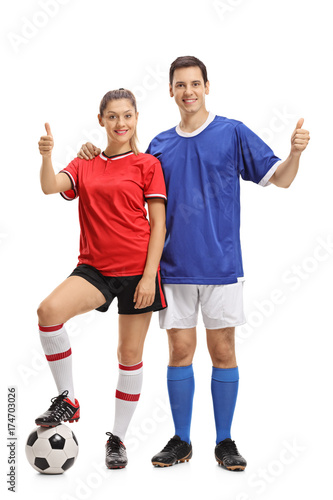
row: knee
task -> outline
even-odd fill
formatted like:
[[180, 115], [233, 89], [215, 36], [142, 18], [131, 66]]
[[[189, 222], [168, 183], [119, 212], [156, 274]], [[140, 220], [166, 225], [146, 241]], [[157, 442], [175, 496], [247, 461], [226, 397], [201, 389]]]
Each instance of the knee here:
[[225, 343], [222, 345], [220, 345], [212, 351], [211, 350], [211, 355], [213, 366], [220, 367], [226, 367], [230, 365], [234, 366], [235, 362], [235, 351], [233, 343]]
[[190, 342], [179, 342], [171, 342], [169, 346], [170, 360], [169, 364], [172, 366], [186, 366], [192, 363], [193, 358], [194, 354], [195, 348]]
[[235, 366], [236, 357], [235, 352], [235, 343], [234, 328], [225, 328], [225, 329], [213, 331], [207, 330], [207, 343], [210, 355], [214, 366], [216, 367], [227, 368], [231, 366]]
[[56, 305], [54, 301], [48, 299], [44, 299], [46, 300], [42, 301], [37, 310], [38, 319], [38, 323], [43, 326], [46, 326], [54, 324], [58, 324], [57, 318], [58, 314], [57, 306]]
[[126, 346], [119, 346], [117, 351], [118, 359], [119, 363], [128, 366], [134, 365], [142, 361], [142, 352], [140, 352], [136, 349], [131, 347]]

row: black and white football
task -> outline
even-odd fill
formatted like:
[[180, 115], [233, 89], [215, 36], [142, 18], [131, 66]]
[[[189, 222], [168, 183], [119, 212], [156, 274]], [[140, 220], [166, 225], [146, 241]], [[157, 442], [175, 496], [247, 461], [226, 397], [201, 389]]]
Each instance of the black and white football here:
[[25, 449], [27, 458], [32, 467], [42, 474], [60, 474], [73, 466], [78, 454], [78, 442], [73, 432], [65, 424], [61, 424], [55, 427], [36, 427], [30, 434], [27, 440]]

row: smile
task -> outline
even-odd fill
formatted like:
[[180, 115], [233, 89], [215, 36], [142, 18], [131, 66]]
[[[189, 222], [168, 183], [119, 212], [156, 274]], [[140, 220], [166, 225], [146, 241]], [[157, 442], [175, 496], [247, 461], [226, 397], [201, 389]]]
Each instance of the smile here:
[[126, 134], [128, 130], [115, 130], [115, 133], [119, 135], [124, 135]]
[[187, 104], [191, 104], [196, 102], [196, 99], [183, 99], [183, 103], [184, 102]]

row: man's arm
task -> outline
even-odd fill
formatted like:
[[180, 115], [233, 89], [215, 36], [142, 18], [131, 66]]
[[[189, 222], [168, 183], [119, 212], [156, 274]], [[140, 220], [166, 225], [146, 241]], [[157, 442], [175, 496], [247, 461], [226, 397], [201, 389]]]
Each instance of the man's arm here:
[[298, 122], [291, 138], [291, 150], [287, 159], [279, 165], [275, 172], [269, 180], [269, 182], [274, 184], [279, 187], [288, 188], [294, 180], [298, 170], [300, 157], [302, 153], [306, 148], [310, 139], [309, 131], [302, 129], [304, 121], [302, 117]]

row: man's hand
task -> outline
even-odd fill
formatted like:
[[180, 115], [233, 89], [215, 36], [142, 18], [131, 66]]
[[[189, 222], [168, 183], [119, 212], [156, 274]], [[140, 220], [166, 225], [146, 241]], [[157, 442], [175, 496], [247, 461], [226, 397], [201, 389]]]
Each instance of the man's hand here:
[[291, 151], [287, 159], [278, 166], [275, 172], [269, 180], [272, 183], [279, 187], [288, 188], [293, 181], [299, 168], [300, 156], [307, 146], [310, 139], [309, 131], [302, 129], [304, 119], [300, 118], [297, 123], [291, 138]]
[[101, 153], [101, 149], [96, 147], [92, 143], [88, 142], [86, 144], [82, 145], [82, 146], [77, 156], [82, 159], [86, 159], [87, 160], [92, 159], [99, 155]]
[[302, 128], [304, 122], [304, 118], [300, 118], [297, 123], [296, 127], [292, 135], [291, 140], [291, 155], [294, 156], [300, 156], [307, 146], [310, 139], [309, 131], [306, 130]]
[[51, 131], [49, 123], [45, 123], [45, 128], [47, 135], [41, 137], [39, 143], [38, 142], [40, 154], [44, 157], [51, 157], [52, 151], [54, 144], [53, 137]]
[[150, 306], [153, 304], [155, 296], [155, 289], [156, 285], [155, 282], [155, 278], [148, 278], [142, 277], [137, 286], [134, 294], [133, 301], [136, 303], [134, 307], [136, 309], [142, 309]]

